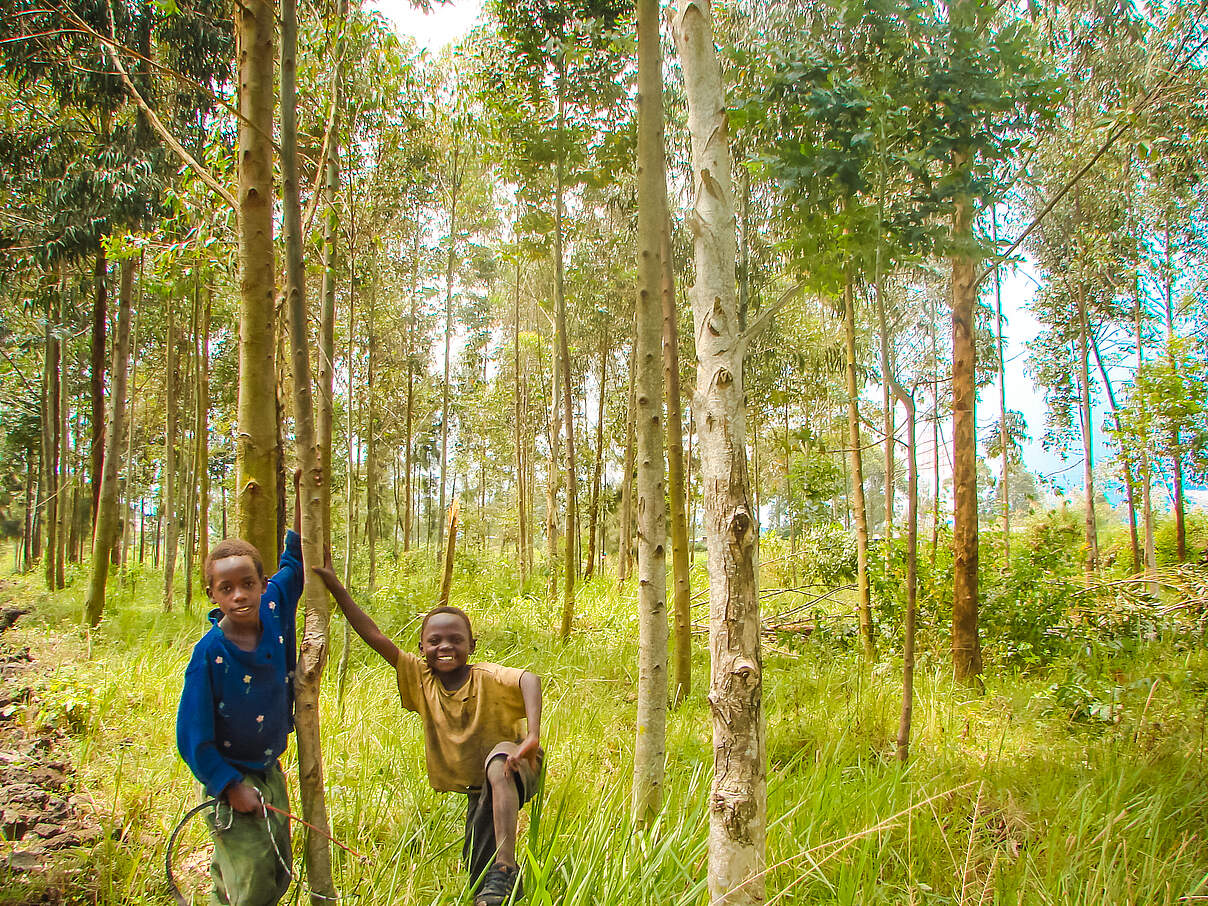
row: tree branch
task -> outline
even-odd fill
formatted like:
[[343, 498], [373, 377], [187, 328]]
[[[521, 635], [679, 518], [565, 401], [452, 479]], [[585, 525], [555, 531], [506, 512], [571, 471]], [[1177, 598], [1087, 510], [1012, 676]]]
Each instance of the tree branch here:
[[63, 10], [63, 13], [93, 35], [100, 43], [117, 71], [128, 93], [147, 118], [153, 129], [161, 138], [203, 182], [211, 188], [234, 211], [238, 211], [238, 205], [233, 195], [199, 162], [188, 152], [163, 124], [135, 87], [119, 57], [116, 46], [112, 40], [92, 29], [70, 10]]
[[762, 310], [751, 324], [747, 328], [739, 339], [740, 346], [745, 350], [749, 345], [766, 327], [771, 318], [786, 304], [798, 295], [805, 287], [805, 282], [799, 282], [785, 291], [770, 305]]
[[1208, 43], [1208, 38], [1204, 38], [1184, 60], [1161, 81], [1152, 88], [1137, 102], [1121, 113], [1118, 121], [1099, 150], [1054, 196], [1028, 225], [1014, 242], [975, 278], [972, 289], [977, 290], [983, 280], [1009, 259], [1026, 238], [1064, 197], [1094, 166], [1107, 152], [1121, 135], [1132, 125], [1131, 118], [1142, 111], [1152, 101], [1156, 94], [1188, 66]]

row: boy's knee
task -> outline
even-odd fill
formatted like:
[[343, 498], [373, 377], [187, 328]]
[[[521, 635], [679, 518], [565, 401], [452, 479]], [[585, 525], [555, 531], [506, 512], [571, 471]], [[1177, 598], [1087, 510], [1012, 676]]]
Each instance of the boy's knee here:
[[507, 761], [505, 757], [495, 757], [488, 763], [486, 771], [486, 778], [493, 788], [497, 790], [503, 786], [506, 782], [512, 782], [507, 769]]

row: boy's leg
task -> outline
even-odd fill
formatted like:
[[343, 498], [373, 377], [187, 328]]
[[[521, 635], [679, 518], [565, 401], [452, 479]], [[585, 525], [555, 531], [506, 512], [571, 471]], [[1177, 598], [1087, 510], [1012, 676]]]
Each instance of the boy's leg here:
[[468, 868], [471, 890], [476, 892], [481, 884], [486, 872], [494, 862], [496, 847], [494, 828], [492, 787], [487, 783], [481, 791], [469, 793], [462, 858]]
[[516, 781], [506, 767], [506, 755], [501, 754], [490, 761], [487, 766], [486, 778], [492, 794], [494, 835], [496, 844], [495, 861], [508, 866], [516, 866], [515, 848], [520, 798]]
[[[261, 813], [244, 814], [233, 813], [224, 805], [218, 809], [218, 825], [211, 816], [211, 827], [214, 839], [214, 852], [211, 868], [214, 887], [210, 900], [211, 906], [275, 906], [288, 888], [291, 879], [292, 855], [288, 818], [269, 809], [267, 818]], [[253, 774], [245, 776], [245, 781], [259, 790], [266, 803], [288, 812], [288, 802], [285, 778], [275, 765], [263, 778]]]
[[476, 887], [475, 906], [491, 906], [517, 900], [522, 894], [515, 851], [519, 808], [536, 794], [543, 754], [539, 749], [537, 770], [533, 770], [527, 761], [522, 761], [519, 769], [514, 772], [507, 770], [507, 757], [518, 748], [513, 744], [505, 742], [496, 746], [488, 756], [486, 763], [486, 782], [478, 802], [475, 827], [491, 837], [495, 847], [486, 851], [476, 843], [473, 848], [477, 861], [471, 863], [471, 875]]

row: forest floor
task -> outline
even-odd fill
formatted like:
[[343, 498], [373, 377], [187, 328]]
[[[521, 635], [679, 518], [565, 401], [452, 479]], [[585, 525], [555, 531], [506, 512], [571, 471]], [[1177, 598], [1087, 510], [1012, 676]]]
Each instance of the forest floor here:
[[[768, 776], [768, 904], [909, 904], [915, 906], [1186, 904], [1208, 899], [1208, 653], [1202, 637], [1173, 629], [1142, 638], [1089, 636], [1060, 657], [1024, 668], [989, 661], [984, 693], [951, 684], [940, 633], [924, 633], [916, 682], [915, 727], [909, 767], [894, 759], [901, 662], [890, 655], [869, 666], [843, 635], [789, 633], [767, 638], [764, 659]], [[167, 839], [184, 814], [199, 801], [197, 786], [175, 752], [174, 722], [179, 689], [192, 644], [205, 630], [204, 612], [163, 614], [158, 574], [137, 570], [112, 589], [106, 619], [94, 633], [80, 629], [81, 576], [64, 593], [49, 595], [33, 575], [0, 580], [0, 609], [31, 607], [0, 639], [0, 780], [7, 841], [0, 845], [0, 904], [170, 904], [162, 867]], [[524, 811], [527, 902], [540, 906], [698, 906], [708, 900], [704, 888], [711, 753], [706, 644], [695, 637], [692, 695], [668, 715], [666, 809], [652, 828], [635, 828], [628, 816], [636, 690], [636, 621], [630, 587], [621, 594], [610, 576], [580, 586], [574, 634], [565, 643], [557, 637], [559, 605], [517, 587], [502, 564], [468, 562], [453, 597], [475, 619], [479, 659], [532, 668], [544, 677], [545, 796]], [[459, 855], [464, 800], [427, 787], [419, 723], [401, 712], [391, 671], [355, 641], [342, 701], [336, 676], [344, 625], [337, 619], [321, 708], [328, 803], [335, 837], [368, 857], [364, 862], [335, 851], [335, 876], [343, 901], [371, 906], [451, 906], [467, 902]], [[387, 632], [410, 648], [435, 581], [431, 572], [388, 568], [368, 608]], [[194, 819], [172, 858], [178, 868], [204, 864], [205, 832]], [[293, 746], [283, 760], [297, 806]], [[303, 877], [284, 902], [306, 901]]]
[[12, 629], [30, 610], [8, 600], [11, 584], [0, 579], [0, 600], [7, 601], [0, 610], [0, 833], [2, 865], [0, 875], [7, 903], [15, 893], [17, 903], [50, 904], [61, 902], [68, 891], [84, 894], [88, 885], [78, 858], [79, 849], [95, 842], [101, 830], [93, 814], [95, 807], [86, 797], [75, 793], [75, 773], [69, 759], [70, 744], [59, 718], [69, 718], [69, 713], [49, 714], [40, 691], [41, 679], [49, 673], [50, 661], [62, 656], [72, 645], [32, 646], [12, 641], [21, 634]]

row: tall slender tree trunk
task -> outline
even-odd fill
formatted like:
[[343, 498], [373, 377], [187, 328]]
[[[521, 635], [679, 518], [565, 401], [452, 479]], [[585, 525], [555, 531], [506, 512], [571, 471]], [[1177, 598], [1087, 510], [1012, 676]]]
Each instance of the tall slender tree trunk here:
[[[286, 296], [292, 369], [297, 463], [302, 473], [299, 500], [304, 564], [323, 563], [324, 487], [327, 483], [315, 422], [305, 292], [306, 288], [297, 160], [296, 83], [297, 0], [282, 0], [281, 127], [283, 194], [283, 226], [286, 260]], [[320, 831], [306, 834], [306, 867], [312, 905], [322, 906], [336, 898], [327, 833], [329, 824], [325, 800], [320, 736], [319, 699], [321, 680], [328, 653], [330, 605], [325, 586], [307, 571], [303, 595], [304, 615], [302, 638], [298, 654], [295, 713], [298, 747], [298, 775], [304, 819]]]
[[[357, 281], [356, 234], [356, 207], [354, 203], [352, 180], [348, 180], [347, 209], [349, 231], [348, 252], [349, 277], [346, 358], [346, 365], [348, 376], [345, 409], [346, 434], [347, 438], [345, 495], [346, 539], [343, 578], [344, 586], [351, 586], [352, 565], [356, 519], [355, 513], [356, 503], [356, 457], [354, 441], [354, 416], [355, 356], [356, 302], [358, 286]], [[346, 625], [344, 633], [345, 649], [351, 644], [351, 629]]]
[[108, 266], [103, 239], [98, 245], [95, 261], [94, 278], [95, 284], [94, 303], [92, 308], [90, 366], [91, 412], [91, 511], [90, 523], [95, 531], [96, 509], [101, 490], [102, 466], [105, 447], [105, 367], [108, 350], [106, 342], [107, 312], [107, 274]]
[[[1182, 460], [1180, 431], [1177, 425], [1171, 435], [1174, 510], [1176, 541], [1176, 555], [1179, 564], [1187, 560], [1186, 547], [1184, 472]], [[1174, 337], [1173, 296], [1173, 265], [1169, 222], [1165, 229], [1166, 268], [1164, 274], [1164, 295], [1167, 337], [1167, 343], [1172, 368], [1177, 368], [1172, 347], [1172, 341]]]
[[[573, 378], [570, 361], [564, 285], [564, 251], [563, 246], [564, 220], [564, 152], [559, 150], [555, 168], [556, 203], [555, 208], [555, 306], [559, 356], [561, 360], [562, 392], [566, 437], [566, 469], [567, 491], [566, 497], [564, 594], [560, 636], [565, 640], [571, 631], [574, 613], [574, 593], [577, 568], [577, 542], [578, 525], [577, 478], [574, 431], [574, 413], [572, 388]], [[560, 55], [557, 88], [557, 132], [560, 147], [564, 125], [565, 59]]]
[[940, 380], [938, 362], [938, 316], [934, 299], [932, 299], [930, 318], [931, 329], [932, 395], [933, 402], [931, 416], [932, 440], [932, 511], [929, 565], [934, 569], [938, 546], [940, 511]]
[[[1010, 496], [1009, 473], [1009, 453], [1011, 441], [1007, 434], [1007, 424], [1005, 358], [1001, 285], [1001, 268], [994, 267], [996, 315], [996, 342], [999, 376], [1000, 432], [1001, 454], [1000, 500], [1005, 563], [1009, 566], [1010, 548]], [[992, 239], [998, 255], [997, 215], [995, 211], [992, 221]]]
[[903, 763], [908, 762], [913, 710], [913, 684], [915, 661], [915, 638], [917, 603], [918, 463], [916, 437], [916, 412], [913, 394], [894, 382], [892, 387], [906, 414], [908, 476], [906, 542], [907, 568], [907, 605], [905, 617], [903, 651], [903, 692], [897, 739], [897, 759]]
[[403, 549], [405, 553], [411, 549], [412, 527], [414, 519], [413, 508], [414, 495], [412, 483], [414, 438], [413, 433], [415, 362], [415, 340], [418, 324], [418, 295], [417, 291], [421, 229], [417, 218], [412, 253], [412, 271], [409, 298], [410, 307], [407, 328], [407, 387], [406, 396], [404, 469], [405, 495], [405, 511], [403, 533]]
[[64, 432], [64, 451], [68, 454], [64, 460], [71, 474], [65, 476], [68, 480], [68, 495], [64, 502], [68, 510], [66, 523], [67, 527], [67, 551], [72, 563], [79, 563], [82, 557], [82, 536], [84, 529], [84, 522], [90, 518], [89, 508], [81, 503], [84, 462], [82, 452], [84, 441], [83, 415], [77, 407], [69, 423], [69, 429]]
[[167, 308], [167, 336], [165, 344], [165, 404], [166, 416], [164, 475], [161, 509], [165, 522], [164, 579], [162, 600], [164, 612], [171, 612], [174, 602], [174, 585], [179, 526], [176, 505], [178, 411], [179, 405], [178, 335], [174, 317], [173, 301], [170, 297], [164, 301]]
[[638, 0], [636, 7], [638, 70], [637, 97], [637, 258], [638, 288], [635, 323], [636, 395], [638, 530], [638, 604], [639, 638], [637, 707], [632, 808], [636, 822], [649, 824], [661, 809], [664, 777], [667, 698], [666, 507], [664, 494], [663, 357], [660, 347], [663, 333], [663, 233], [667, 222], [662, 83], [662, 63], [658, 0]]
[[[47, 293], [44, 355], [42, 433], [42, 472], [41, 493], [44, 503], [42, 518], [45, 536], [44, 547], [45, 582], [49, 590], [56, 590], [56, 563], [58, 516], [60, 501], [60, 439], [56, 437], [59, 418], [61, 372], [60, 345], [56, 332], [60, 315], [60, 286]], [[94, 474], [99, 478], [99, 469]]]
[[518, 508], [517, 525], [517, 549], [521, 586], [527, 583], [528, 575], [526, 551], [528, 546], [527, 532], [526, 493], [526, 474], [523, 439], [523, 420], [520, 339], [520, 312], [521, 258], [517, 250], [514, 298], [513, 349], [514, 379], [514, 439], [516, 451], [517, 493]]
[[369, 306], [365, 316], [367, 329], [366, 420], [365, 488], [366, 492], [366, 526], [365, 533], [368, 558], [368, 579], [366, 594], [368, 600], [372, 601], [376, 586], [376, 571], [379, 518], [379, 487], [377, 437], [379, 432], [377, 408], [376, 387], [377, 368], [376, 285], [369, 288]]
[[[1133, 476], [1133, 464], [1127, 450], [1121, 450], [1125, 490], [1125, 499], [1127, 507], [1130, 533], [1130, 545], [1133, 573], [1141, 571], [1141, 556], [1135, 506], [1135, 484]], [[1112, 416], [1117, 432], [1122, 434], [1123, 426], [1120, 419], [1113, 387], [1101, 355], [1096, 338], [1092, 334], [1090, 338], [1098, 369], [1107, 394]]]
[[599, 527], [599, 501], [605, 452], [604, 447], [603, 432], [607, 376], [607, 363], [610, 350], [610, 341], [609, 332], [606, 325], [601, 337], [600, 360], [600, 377], [596, 424], [595, 461], [593, 467], [589, 516], [588, 546], [584, 576], [585, 580], [590, 580], [594, 574], [597, 552], [597, 535]]
[[277, 371], [275, 392], [276, 396], [275, 438], [277, 454], [276, 459], [275, 482], [276, 502], [275, 507], [276, 519], [275, 534], [278, 552], [281, 548], [287, 526], [287, 485], [284, 428], [290, 412], [293, 375], [289, 365], [288, 344], [288, 313], [282, 305], [278, 311], [275, 333], [277, 346], [275, 357]]
[[628, 386], [625, 449], [621, 492], [620, 523], [618, 533], [618, 582], [622, 583], [628, 580], [632, 567], [633, 527], [633, 501], [632, 492], [636, 453], [635, 446], [635, 429], [636, 407], [635, 396], [636, 344], [631, 344], [628, 371], [629, 379]]
[[557, 600], [558, 560], [558, 527], [557, 498], [561, 477], [559, 469], [560, 454], [561, 414], [562, 410], [558, 392], [559, 385], [560, 360], [551, 342], [551, 386], [549, 424], [549, 437], [550, 459], [547, 484], [546, 505], [546, 539], [549, 568], [547, 596], [552, 606]]
[[672, 701], [678, 705], [689, 695], [691, 684], [691, 598], [688, 530], [686, 512], [682, 397], [679, 371], [678, 330], [670, 222], [669, 217], [664, 219], [661, 239], [663, 338], [665, 381], [667, 404], [667, 448], [672, 557], [674, 636], [674, 690]]
[[209, 469], [209, 425], [208, 418], [210, 402], [209, 377], [210, 367], [209, 345], [213, 295], [213, 288], [207, 284], [202, 314], [200, 340], [200, 357], [198, 387], [198, 443], [200, 468], [198, 519], [198, 561], [204, 564], [209, 554], [211, 480]]
[[236, 463], [237, 534], [258, 549], [265, 563], [275, 563], [278, 556], [277, 483], [278, 465], [275, 309], [275, 264], [273, 207], [273, 134], [276, 9], [270, 0], [249, 0], [234, 5], [239, 110], [237, 167], [238, 177], [238, 252], [240, 283], [239, 349], [239, 387], [237, 408]]
[[[339, 160], [339, 103], [340, 80], [337, 75], [333, 89], [337, 96], [332, 100], [336, 110], [325, 169], [324, 194], [323, 278], [321, 286], [316, 384], [317, 388], [316, 430], [321, 473], [326, 477], [332, 475], [334, 420], [335, 301], [338, 260], [339, 216], [337, 206], [340, 183]], [[320, 490], [322, 497], [320, 511], [324, 518], [321, 540], [323, 551], [331, 551], [331, 484], [325, 480]], [[337, 67], [342, 57], [342, 31], [346, 17], [345, 0], [341, 0], [341, 12], [337, 14], [336, 27], [341, 29], [341, 40], [337, 42]]]
[[331, 514], [334, 406], [335, 305], [338, 254], [340, 170], [340, 136], [345, 60], [345, 29], [348, 18], [348, 0], [338, 0], [335, 11], [336, 42], [334, 47], [330, 131], [325, 167], [324, 201], [326, 205], [324, 222], [323, 259], [323, 275], [319, 321], [318, 360], [318, 406], [316, 414], [320, 469], [324, 479], [321, 489], [322, 544], [325, 554], [331, 550], [332, 540]]
[[1077, 344], [1080, 417], [1082, 425], [1084, 486], [1085, 500], [1084, 506], [1085, 524], [1085, 568], [1088, 578], [1098, 569], [1098, 550], [1097, 527], [1094, 498], [1095, 494], [1093, 471], [1094, 461], [1093, 438], [1093, 418], [1090, 393], [1089, 352], [1088, 334], [1090, 330], [1085, 299], [1085, 286], [1080, 283], [1077, 292], [1077, 313], [1078, 323]]
[[844, 285], [844, 325], [847, 363], [846, 370], [849, 458], [852, 487], [851, 492], [852, 512], [855, 526], [857, 545], [857, 573], [858, 611], [863, 651], [868, 660], [875, 659], [877, 654], [873, 633], [870, 582], [868, 570], [868, 543], [869, 539], [862, 464], [859, 408], [858, 404], [859, 384], [857, 378], [855, 323], [855, 303], [851, 277], [847, 274]]
[[198, 345], [201, 314], [200, 289], [195, 279], [190, 325], [192, 344], [186, 355], [193, 408], [193, 431], [186, 468], [186, 479], [181, 490], [181, 510], [185, 515], [184, 571], [185, 575], [185, 608], [188, 613], [192, 612], [194, 564], [194, 543], [196, 535], [196, 502], [198, 482], [198, 473], [201, 467], [199, 439], [200, 427], [200, 349]]
[[460, 162], [460, 148], [455, 145], [452, 152], [450, 182], [449, 237], [445, 279], [446, 287], [445, 312], [444, 359], [441, 401], [441, 425], [440, 508], [443, 517], [437, 521], [437, 545], [438, 555], [443, 554], [443, 538], [444, 526], [443, 515], [446, 511], [447, 463], [449, 424], [450, 374], [451, 352], [453, 279], [456, 250], [456, 212], [461, 181]]
[[887, 541], [892, 541], [894, 533], [894, 505], [896, 477], [895, 460], [895, 426], [893, 394], [891, 387], [892, 377], [889, 342], [889, 331], [880, 266], [880, 248], [878, 247], [876, 276], [874, 290], [878, 322], [880, 367], [882, 374], [882, 420], [884, 436], [883, 450], [885, 523], [884, 536]]
[[746, 461], [742, 347], [735, 286], [735, 228], [726, 100], [713, 38], [709, 0], [677, 0], [672, 31], [681, 60], [688, 103], [692, 153], [694, 207], [691, 219], [694, 236], [696, 284], [691, 291], [698, 363], [696, 400], [710, 583], [711, 706], [713, 719], [714, 774], [709, 807], [708, 885], [712, 902], [740, 906], [762, 903], [765, 899], [766, 765], [756, 564], [757, 514], [752, 507]]
[[883, 456], [884, 474], [885, 539], [889, 542], [893, 541], [895, 516], [894, 503], [896, 488], [895, 453], [896, 433], [895, 428], [894, 395], [891, 386], [893, 379], [889, 330], [884, 294], [884, 276], [882, 267], [884, 224], [884, 205], [888, 179], [885, 166], [886, 144], [883, 118], [878, 118], [878, 172], [876, 188], [877, 196], [877, 235], [874, 259], [874, 291], [877, 310], [879, 341], [879, 354], [882, 377], [882, 415], [884, 438]]
[[[526, 526], [526, 546], [525, 557], [529, 577], [533, 574], [535, 562], [535, 548], [536, 542], [535, 521], [537, 490], [536, 472], [537, 466], [535, 451], [537, 427], [532, 415], [533, 411], [530, 386], [527, 376], [522, 388], [524, 403], [523, 407], [524, 419], [524, 462], [526, 474], [526, 485], [528, 496]], [[529, 323], [533, 323], [536, 319], [530, 316]], [[531, 357], [526, 357], [526, 362], [531, 363]]]
[[95, 627], [100, 621], [105, 607], [105, 589], [112, 550], [119, 537], [118, 493], [127, 387], [127, 365], [130, 349], [131, 305], [135, 262], [132, 258], [121, 263], [118, 320], [113, 353], [112, 384], [109, 400], [108, 426], [100, 495], [93, 541], [90, 576], [85, 599], [85, 614], [88, 624]]
[[[1149, 445], [1145, 420], [1141, 419], [1142, 435], [1139, 442], [1140, 452], [1140, 477], [1142, 485], [1142, 498], [1144, 529], [1144, 554], [1146, 570], [1152, 578], [1156, 571], [1156, 556], [1151, 494], [1152, 490], [1152, 476], [1148, 453]], [[1137, 367], [1139, 372], [1144, 363], [1144, 340], [1142, 332], [1142, 310], [1138, 277], [1134, 287], [1134, 322], [1137, 350]], [[1150, 593], [1156, 596], [1158, 589], [1156, 581], [1150, 583]]]
[[25, 450], [25, 461], [26, 471], [24, 497], [25, 502], [21, 543], [20, 549], [21, 559], [20, 571], [24, 573], [30, 570], [33, 558], [33, 539], [36, 483], [34, 473], [35, 452], [31, 447]]
[[[953, 502], [953, 522], [954, 580], [952, 646], [954, 673], [957, 680], [979, 683], [982, 666], [978, 621], [978, 515], [977, 511], [975, 382], [976, 354], [974, 339], [974, 313], [977, 295], [974, 281], [976, 261], [966, 249], [972, 246], [973, 207], [970, 198], [962, 193], [955, 198], [951, 234], [957, 249], [951, 257], [952, 329]], [[967, 151], [959, 150], [953, 153], [953, 173], [962, 174], [969, 164]], [[960, 9], [972, 0], [959, 0], [951, 13], [954, 20], [961, 14]]]
[[129, 394], [130, 399], [126, 421], [125, 477], [121, 484], [122, 513], [121, 526], [121, 563], [123, 580], [129, 568], [133, 542], [133, 504], [136, 491], [134, 469], [134, 439], [136, 420], [138, 325], [138, 312], [143, 306], [143, 255], [139, 254], [138, 277], [140, 286], [139, 301], [132, 315], [131, 336], [131, 359], [129, 375]]
[[[58, 473], [56, 484], [58, 501], [55, 555], [55, 588], [61, 590], [66, 587], [65, 574], [65, 565], [67, 557], [67, 546], [74, 514], [68, 502], [76, 496], [77, 481], [73, 467], [72, 440], [69, 428], [70, 391], [68, 381], [64, 379], [62, 372], [67, 353], [67, 339], [58, 343], [59, 376], [58, 389], [57, 421], [55, 427], [55, 447], [58, 452]], [[61, 322], [65, 287], [64, 275], [60, 275], [60, 310], [59, 319]]]

